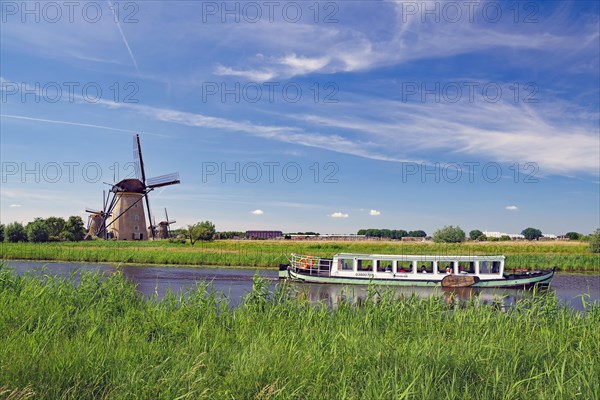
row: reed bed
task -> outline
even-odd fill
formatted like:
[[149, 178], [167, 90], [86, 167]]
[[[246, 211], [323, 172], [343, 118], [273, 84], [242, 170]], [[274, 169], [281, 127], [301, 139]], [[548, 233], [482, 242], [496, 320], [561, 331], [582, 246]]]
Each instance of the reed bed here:
[[193, 246], [165, 241], [147, 242], [99, 241], [72, 243], [0, 243], [0, 259], [55, 260], [85, 262], [105, 262], [151, 264], [243, 266], [272, 268], [286, 262], [290, 253], [310, 254], [323, 257], [329, 257], [340, 252], [391, 254], [466, 255], [505, 255], [507, 258], [506, 269], [526, 268], [537, 269], [555, 267], [560, 271], [579, 272], [600, 272], [600, 254], [592, 254], [585, 243], [562, 242], [520, 243], [509, 242], [450, 244], [388, 242], [333, 242], [269, 241], [230, 241], [199, 242]]
[[600, 390], [596, 380], [600, 374], [600, 304], [586, 303], [584, 313], [560, 306], [553, 295], [535, 295], [507, 311], [475, 301], [448, 304], [442, 297], [399, 299], [372, 286], [368, 299], [357, 305], [342, 301], [333, 309], [309, 302], [286, 285], [277, 286], [274, 292], [269, 292], [267, 283], [255, 277], [254, 287], [241, 306], [234, 308], [203, 284], [184, 294], [169, 294], [162, 300], [140, 298], [133, 285], [118, 274], [108, 277], [87, 273], [72, 278], [17, 276], [0, 265], [0, 397], [19, 395], [42, 399], [108, 399], [135, 398], [170, 399], [441, 399], [599, 399]]

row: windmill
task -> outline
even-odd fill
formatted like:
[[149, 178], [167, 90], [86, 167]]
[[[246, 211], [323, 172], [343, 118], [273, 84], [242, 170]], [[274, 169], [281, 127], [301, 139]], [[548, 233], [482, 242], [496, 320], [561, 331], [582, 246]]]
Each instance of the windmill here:
[[[112, 233], [117, 240], [144, 240], [147, 231], [144, 207], [144, 198], [148, 214], [149, 236], [154, 239], [156, 235], [156, 230], [153, 224], [148, 195], [152, 191], [157, 188], [180, 183], [178, 172], [147, 179], [145, 171], [139, 135], [135, 135], [133, 139], [133, 151], [135, 166], [136, 178], [126, 178], [112, 186], [109, 194], [104, 203], [104, 208], [102, 212], [87, 210], [94, 215], [98, 215], [102, 218], [97, 236], [106, 238], [108, 234], [107, 229], [112, 226]], [[106, 220], [111, 215], [111, 222], [106, 225]]]
[[166, 207], [164, 210], [165, 212], [165, 220], [160, 222], [158, 226], [159, 229], [158, 236], [161, 239], [167, 239], [171, 237], [170, 225], [176, 223], [176, 221], [174, 220], [169, 220], [169, 219]]
[[94, 237], [100, 237], [101, 234], [105, 238], [106, 230], [106, 222], [109, 216], [111, 215], [106, 212], [107, 204], [108, 199], [106, 195], [106, 191], [103, 191], [103, 206], [102, 210], [94, 210], [87, 208], [84, 210], [91, 215], [88, 216], [88, 231], [84, 239], [88, 240]]

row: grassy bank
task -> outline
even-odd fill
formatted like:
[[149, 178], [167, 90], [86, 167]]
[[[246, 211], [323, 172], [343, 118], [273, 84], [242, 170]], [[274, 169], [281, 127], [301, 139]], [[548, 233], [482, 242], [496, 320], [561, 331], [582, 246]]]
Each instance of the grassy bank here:
[[488, 254], [507, 256], [507, 268], [545, 268], [557, 266], [559, 270], [577, 272], [600, 272], [600, 255], [590, 253], [586, 243], [572, 242], [538, 242], [534, 243], [510, 242], [451, 244], [387, 242], [309, 242], [280, 240], [282, 241], [228, 241], [198, 242], [193, 246], [162, 241], [158, 242], [131, 242], [99, 241], [72, 243], [46, 243], [42, 244], [26, 243], [0, 243], [0, 258], [7, 259], [53, 260], [84, 262], [113, 262], [147, 264], [196, 265], [252, 266], [259, 267], [274, 267], [287, 262], [287, 257], [291, 252], [328, 257], [340, 252], [395, 254], [483, 255]]
[[98, 275], [84, 274], [79, 285], [53, 277], [18, 277], [0, 267], [0, 397], [54, 399], [62, 398], [251, 399], [377, 399], [381, 398], [450, 399], [539, 399], [572, 398], [599, 399], [600, 391], [596, 381], [600, 373], [600, 304], [590, 305], [585, 315], [557, 305], [554, 296], [535, 296], [505, 314], [492, 306], [471, 303], [458, 307], [446, 304], [441, 298], [396, 300], [385, 295], [377, 302], [368, 300], [358, 307], [343, 303], [335, 311], [307, 302], [283, 286], [274, 294], [267, 292], [265, 282], [256, 281], [254, 291], [248, 295], [244, 306], [228, 309], [203, 286], [183, 297], [167, 296], [163, 301], [141, 300], [130, 283], [118, 275], [102, 280]]

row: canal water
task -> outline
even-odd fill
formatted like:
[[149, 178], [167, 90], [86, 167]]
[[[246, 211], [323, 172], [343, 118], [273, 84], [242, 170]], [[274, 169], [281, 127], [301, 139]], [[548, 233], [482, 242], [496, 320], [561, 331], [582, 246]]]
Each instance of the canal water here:
[[[138, 291], [145, 296], [157, 296], [162, 299], [169, 289], [175, 292], [193, 289], [198, 283], [207, 283], [218, 293], [226, 297], [230, 305], [237, 306], [245, 295], [252, 290], [252, 277], [257, 274], [271, 282], [272, 289], [277, 282], [278, 271], [259, 269], [236, 269], [205, 267], [200, 268], [147, 266], [116, 266], [108, 264], [95, 264], [21, 261], [5, 261], [5, 266], [21, 275], [28, 273], [53, 275], [67, 277], [74, 275], [75, 281], [81, 271], [87, 271], [111, 274], [119, 271], [128, 279], [135, 284]], [[560, 302], [579, 311], [583, 310], [582, 296], [589, 301], [600, 301], [600, 275], [572, 274], [557, 274], [553, 279], [549, 290], [556, 295]], [[395, 288], [397, 295], [429, 297], [433, 294], [443, 294], [446, 298], [455, 297], [467, 299], [474, 295], [484, 302], [500, 301], [507, 307], [521, 299], [532, 296], [532, 291], [512, 289], [444, 289], [409, 287]], [[367, 296], [367, 285], [357, 285], [346, 287], [339, 285], [294, 283], [298, 295], [313, 301], [321, 301], [333, 307], [342, 299], [359, 302]]]

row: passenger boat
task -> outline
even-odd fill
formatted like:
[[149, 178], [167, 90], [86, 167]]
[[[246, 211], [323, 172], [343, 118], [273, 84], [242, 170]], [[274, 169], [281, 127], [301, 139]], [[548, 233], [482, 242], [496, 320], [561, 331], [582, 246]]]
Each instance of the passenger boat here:
[[279, 270], [279, 278], [313, 283], [367, 284], [372, 282], [378, 285], [462, 287], [486, 287], [521, 288], [535, 286], [548, 286], [556, 269], [551, 269], [531, 271], [517, 270], [513, 272], [505, 272], [505, 256], [438, 256], [416, 255], [388, 255], [341, 253], [329, 258], [323, 258], [292, 254], [288, 265], [282, 264]]

